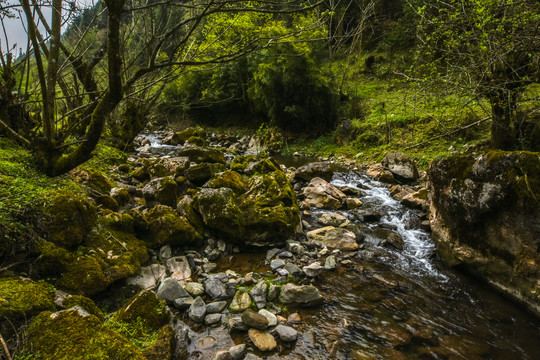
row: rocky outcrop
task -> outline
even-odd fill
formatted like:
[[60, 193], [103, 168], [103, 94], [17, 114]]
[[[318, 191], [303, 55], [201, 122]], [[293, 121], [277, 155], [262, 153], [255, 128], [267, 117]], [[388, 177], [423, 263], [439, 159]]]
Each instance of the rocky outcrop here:
[[310, 181], [309, 185], [305, 188], [303, 193], [306, 199], [307, 203], [311, 206], [324, 209], [333, 209], [333, 210], [342, 208], [347, 198], [345, 194], [337, 188], [321, 178], [315, 177]]
[[419, 173], [415, 163], [408, 155], [400, 153], [390, 153], [385, 156], [382, 162], [384, 168], [388, 169], [397, 180], [404, 182], [411, 182], [417, 180], [419, 177]]
[[482, 278], [504, 293], [523, 303], [536, 314], [540, 314], [540, 255], [538, 251], [540, 244], [540, 154], [524, 152], [489, 152], [476, 158], [469, 156], [457, 156], [436, 159], [430, 166], [428, 187], [431, 194], [431, 226], [437, 247], [444, 260], [450, 264], [463, 266], [469, 271]]

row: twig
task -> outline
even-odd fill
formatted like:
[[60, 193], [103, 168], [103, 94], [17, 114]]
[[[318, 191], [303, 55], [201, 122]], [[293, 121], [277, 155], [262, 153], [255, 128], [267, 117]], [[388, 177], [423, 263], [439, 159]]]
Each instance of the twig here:
[[0, 335], [0, 342], [2, 345], [2, 346], [7, 358], [7, 360], [12, 360], [12, 358], [7, 347], [7, 345], [4, 340], [1, 334]]
[[417, 147], [429, 142], [440, 138], [460, 131], [477, 125], [487, 120], [491, 119], [491, 116], [489, 116], [485, 118], [477, 121], [471, 124], [469, 124], [460, 128], [456, 129], [453, 130], [437, 136], [414, 145], [409, 146], [404, 149], [405, 150]]

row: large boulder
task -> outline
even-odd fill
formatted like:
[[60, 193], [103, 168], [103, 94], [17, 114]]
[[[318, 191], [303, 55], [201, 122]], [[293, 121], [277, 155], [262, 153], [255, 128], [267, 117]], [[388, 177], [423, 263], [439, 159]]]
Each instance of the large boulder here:
[[314, 163], [309, 163], [300, 167], [295, 171], [294, 176], [295, 179], [304, 181], [308, 182], [317, 177], [324, 179], [326, 181], [331, 181], [334, 171], [331, 163], [325, 162], [312, 162]]
[[271, 173], [255, 175], [247, 179], [246, 190], [238, 195], [230, 188], [226, 187], [216, 188], [203, 188], [194, 198], [193, 206], [201, 216], [205, 225], [214, 231], [216, 235], [234, 243], [257, 245], [268, 245], [277, 242], [283, 242], [297, 231], [300, 222], [299, 211], [294, 191], [286, 176], [280, 169]]
[[167, 177], [157, 178], [151, 181], [143, 187], [142, 192], [145, 199], [148, 204], [156, 201], [163, 205], [172, 206], [176, 206], [176, 201], [177, 197], [178, 187], [173, 177]]
[[44, 312], [35, 318], [28, 330], [28, 338], [26, 344], [27, 349], [40, 358], [46, 359], [69, 360], [99, 359], [120, 360], [146, 360], [141, 352], [125, 338], [107, 327], [96, 317], [90, 314], [80, 307], [76, 307], [54, 313]]
[[0, 278], [0, 317], [3, 319], [25, 319], [37, 314], [41, 311], [47, 310], [51, 310], [55, 308], [54, 302], [55, 294], [54, 287], [48, 283], [42, 282], [37, 283], [27, 279], [15, 278]]
[[152, 291], [143, 290], [125, 303], [114, 315], [114, 319], [125, 323], [134, 324], [138, 323], [148, 329], [155, 331], [159, 330], [160, 328], [169, 323], [170, 318], [170, 314], [167, 309], [164, 301], [160, 301], [154, 292]]
[[298, 286], [290, 283], [282, 286], [280, 293], [279, 298], [282, 303], [287, 304], [306, 306], [314, 306], [322, 304], [324, 302], [324, 298], [320, 294], [317, 288], [311, 285], [300, 285]]
[[393, 174], [394, 178], [403, 182], [411, 182], [417, 180], [419, 177], [419, 173], [415, 163], [408, 155], [401, 153], [390, 153], [385, 156], [381, 164]]
[[540, 246], [540, 154], [525, 152], [497, 152], [493, 151], [475, 158], [471, 156], [457, 156], [435, 159], [428, 170], [428, 188], [431, 195], [431, 225], [435, 242], [443, 259], [451, 265], [460, 265], [503, 292], [521, 302], [537, 314], [540, 314], [540, 254], [537, 250]]
[[337, 188], [321, 178], [315, 176], [310, 182], [308, 186], [304, 188], [303, 194], [310, 206], [325, 209], [333, 209], [333, 210], [342, 208], [347, 198], [345, 194]]
[[190, 161], [197, 163], [201, 163], [205, 162], [210, 163], [218, 163], [225, 164], [226, 162], [224, 155], [221, 151], [214, 149], [207, 148], [201, 147], [187, 147], [180, 152], [178, 156], [184, 157], [188, 157]]
[[342, 228], [336, 228], [332, 226], [329, 226], [313, 230], [307, 233], [307, 235], [310, 240], [314, 240], [322, 242], [323, 244], [332, 249], [339, 249], [345, 251], [353, 251], [358, 249], [359, 247], [356, 240], [356, 235], [352, 232], [346, 229]]
[[192, 166], [186, 170], [186, 176], [188, 180], [197, 186], [201, 186], [217, 174], [226, 171], [226, 167], [220, 163], [209, 163], [205, 162]]
[[149, 228], [146, 237], [147, 243], [151, 246], [159, 246], [167, 244], [178, 246], [196, 242], [202, 240], [202, 236], [198, 233], [185, 217], [179, 215], [170, 207], [162, 205], [158, 205], [151, 210], [146, 214], [146, 218], [149, 224]]

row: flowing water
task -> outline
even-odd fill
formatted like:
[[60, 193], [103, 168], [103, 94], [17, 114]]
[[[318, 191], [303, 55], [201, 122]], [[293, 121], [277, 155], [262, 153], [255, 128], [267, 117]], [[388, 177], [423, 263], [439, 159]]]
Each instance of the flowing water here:
[[[350, 255], [348, 266], [340, 266], [336, 271], [323, 273], [314, 283], [327, 300], [323, 306], [311, 309], [288, 307], [287, 313], [298, 312], [304, 322], [298, 329], [300, 334], [296, 343], [289, 347], [281, 346], [279, 352], [272, 354], [262, 354], [249, 344], [248, 351], [269, 359], [461, 359], [469, 360], [482, 359], [504, 360], [523, 359], [540, 359], [540, 321], [483, 284], [446, 266], [437, 260], [435, 247], [429, 234], [420, 229], [420, 216], [417, 211], [408, 209], [391, 197], [387, 187], [355, 172], [343, 172], [335, 175], [331, 182], [337, 186], [348, 186], [361, 191], [362, 209], [381, 213], [380, 222], [361, 225], [366, 235], [361, 251]], [[192, 333], [189, 359], [207, 359], [217, 350], [225, 350], [235, 343], [246, 343], [246, 333], [229, 333], [223, 326]], [[265, 272], [264, 254], [233, 255], [222, 261], [223, 270], [232, 269], [243, 275], [250, 270]], [[376, 230], [382, 228], [398, 233], [404, 239], [403, 250], [383, 246]], [[354, 214], [349, 211], [341, 211], [350, 221], [355, 222]], [[325, 211], [314, 209], [314, 216]]]

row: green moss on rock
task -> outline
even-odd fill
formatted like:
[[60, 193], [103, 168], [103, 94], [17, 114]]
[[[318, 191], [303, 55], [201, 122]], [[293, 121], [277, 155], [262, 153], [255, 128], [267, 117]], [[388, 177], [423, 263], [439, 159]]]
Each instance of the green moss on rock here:
[[55, 291], [53, 286], [44, 282], [34, 282], [28, 279], [16, 278], [0, 278], [0, 318], [24, 319], [32, 316], [42, 311], [55, 309], [54, 301], [55, 295]]
[[149, 228], [146, 237], [146, 243], [153, 247], [167, 244], [178, 246], [197, 242], [202, 240], [202, 236], [195, 230], [185, 217], [179, 215], [170, 207], [162, 205], [158, 205], [151, 210], [146, 214], [146, 218], [149, 224]]
[[77, 306], [81, 307], [85, 310], [90, 314], [95, 316], [101, 321], [105, 321], [105, 316], [103, 312], [98, 308], [93, 300], [87, 297], [79, 295], [69, 295], [62, 303], [62, 308], [67, 309]]
[[90, 203], [87, 199], [81, 196], [66, 192], [58, 192], [51, 202], [45, 205], [43, 209], [45, 231], [51, 241], [59, 246], [69, 249], [74, 247], [82, 243], [86, 235], [95, 223], [97, 210], [94, 205]]
[[170, 315], [167, 309], [165, 302], [157, 298], [156, 294], [152, 291], [143, 290], [129, 300], [116, 312], [114, 316], [116, 320], [132, 324], [136, 323], [140, 319], [145, 327], [152, 331], [156, 331], [168, 323], [170, 319]]
[[188, 180], [197, 186], [201, 186], [208, 181], [218, 173], [226, 171], [226, 167], [222, 164], [216, 163], [205, 163], [207, 162], [195, 165], [186, 170], [186, 176]]
[[186, 140], [187, 145], [188, 144], [192, 144], [201, 147], [206, 146], [206, 141], [200, 137], [196, 136], [192, 136]]
[[209, 188], [222, 188], [220, 187], [230, 188], [238, 195], [244, 193], [247, 189], [247, 183], [241, 175], [235, 171], [225, 171], [209, 181], [203, 186]]
[[54, 313], [44, 312], [35, 318], [28, 330], [28, 340], [26, 346], [28, 351], [44, 359], [67, 360], [146, 360], [141, 352], [123, 337], [101, 323], [99, 319], [79, 308], [74, 308]]
[[168, 324], [159, 330], [155, 344], [143, 350], [143, 354], [147, 360], [168, 360], [172, 359], [174, 354], [175, 334], [173, 329]]
[[108, 194], [114, 185], [109, 179], [109, 178], [100, 171], [95, 170], [91, 169], [85, 169], [81, 170], [74, 170], [68, 175], [75, 181], [81, 183], [87, 186], [91, 189], [99, 193], [104, 194]]

